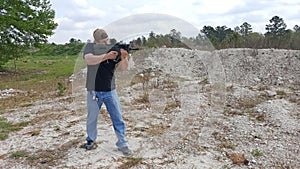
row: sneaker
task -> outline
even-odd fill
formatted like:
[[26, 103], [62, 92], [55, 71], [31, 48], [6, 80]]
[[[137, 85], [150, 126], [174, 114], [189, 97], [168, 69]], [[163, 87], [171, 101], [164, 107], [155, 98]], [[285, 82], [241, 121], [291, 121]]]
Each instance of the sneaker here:
[[117, 149], [123, 153], [123, 155], [127, 156], [132, 155], [132, 151], [126, 146], [126, 147], [119, 148]]
[[93, 149], [94, 145], [95, 145], [94, 141], [87, 141], [87, 144], [85, 146], [86, 150], [90, 150]]

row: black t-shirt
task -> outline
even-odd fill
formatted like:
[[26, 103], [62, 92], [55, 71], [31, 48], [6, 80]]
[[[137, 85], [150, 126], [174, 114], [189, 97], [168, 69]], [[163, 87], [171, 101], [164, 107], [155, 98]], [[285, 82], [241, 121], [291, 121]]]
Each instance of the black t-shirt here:
[[[115, 89], [115, 82], [114, 75], [115, 69], [117, 62], [116, 62], [112, 60], [107, 60], [95, 65], [88, 65], [87, 68], [87, 76], [86, 87], [88, 91], [94, 90], [97, 91], [110, 91]], [[84, 55], [90, 53], [97, 55], [100, 55], [106, 53], [110, 50], [113, 45], [101, 45], [93, 43], [88, 43], [86, 46], [84, 51]]]

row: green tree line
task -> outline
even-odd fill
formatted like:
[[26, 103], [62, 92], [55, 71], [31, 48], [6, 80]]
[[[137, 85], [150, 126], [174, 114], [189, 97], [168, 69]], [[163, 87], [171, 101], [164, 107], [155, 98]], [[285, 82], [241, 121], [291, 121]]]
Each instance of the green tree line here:
[[69, 42], [69, 43], [62, 44], [48, 43], [42, 45], [32, 53], [32, 55], [39, 56], [64, 56], [77, 55], [81, 52], [83, 47], [84, 47], [84, 43], [80, 40], [76, 40], [73, 38], [71, 38]]
[[266, 33], [253, 32], [252, 27], [249, 23], [245, 22], [243, 24], [232, 29], [225, 26], [219, 26], [215, 27], [209, 26], [204, 26], [196, 37], [183, 37], [179, 31], [172, 29], [169, 34], [163, 35], [157, 35], [153, 32], [150, 33], [148, 38], [142, 37], [133, 40], [133, 44], [139, 47], [188, 47], [186, 48], [192, 47], [205, 49], [209, 49], [212, 45], [215, 49], [234, 48], [276, 48], [287, 49], [300, 50], [300, 27], [296, 24], [293, 29], [294, 30], [288, 29], [283, 19], [278, 16], [274, 16], [268, 21], [271, 22], [265, 26]]

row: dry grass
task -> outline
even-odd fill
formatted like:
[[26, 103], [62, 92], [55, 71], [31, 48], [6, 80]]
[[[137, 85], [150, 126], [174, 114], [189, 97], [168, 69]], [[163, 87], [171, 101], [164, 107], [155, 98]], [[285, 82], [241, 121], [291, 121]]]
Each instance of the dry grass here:
[[122, 164], [116, 169], [128, 169], [132, 167], [136, 166], [142, 163], [143, 159], [144, 158], [136, 157], [129, 157], [122, 159], [123, 164]]

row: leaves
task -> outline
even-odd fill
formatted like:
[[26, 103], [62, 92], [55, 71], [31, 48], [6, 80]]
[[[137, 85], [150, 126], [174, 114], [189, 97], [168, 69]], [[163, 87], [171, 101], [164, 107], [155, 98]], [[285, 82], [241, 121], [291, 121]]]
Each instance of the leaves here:
[[54, 22], [55, 12], [50, 8], [51, 6], [49, 0], [1, 0], [0, 7], [1, 11], [0, 12], [0, 37], [1, 35], [0, 44], [0, 50], [2, 55], [0, 58], [0, 66], [7, 62], [9, 60], [15, 58], [21, 57], [25, 50], [30, 46], [35, 46], [41, 43], [47, 42], [47, 37], [53, 34], [53, 30], [58, 26]]
[[276, 36], [284, 34], [286, 30], [287, 25], [284, 23], [283, 19], [277, 16], [275, 16], [270, 20], [270, 24], [266, 25], [266, 30], [269, 31], [265, 34], [270, 34], [274, 36]]

